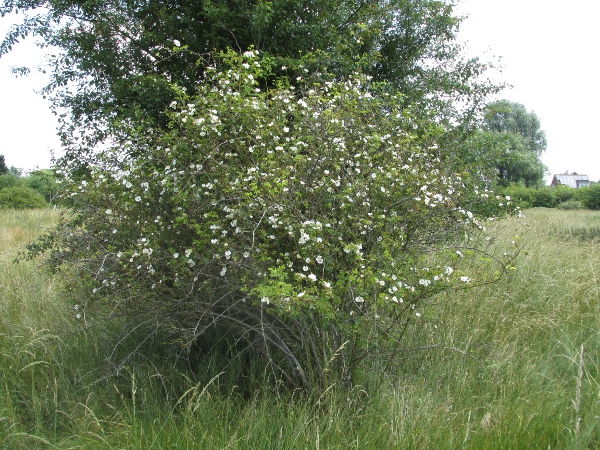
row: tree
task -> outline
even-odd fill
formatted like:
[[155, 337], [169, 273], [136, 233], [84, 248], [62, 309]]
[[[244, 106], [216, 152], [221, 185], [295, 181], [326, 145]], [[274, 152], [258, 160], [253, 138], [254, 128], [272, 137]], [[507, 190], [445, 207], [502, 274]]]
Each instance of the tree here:
[[[62, 123], [60, 135], [67, 150], [66, 159], [82, 159], [97, 144], [109, 138], [127, 140], [119, 131], [134, 122], [139, 129], [163, 129], [169, 121], [164, 111], [177, 95], [178, 88], [194, 92], [211, 64], [211, 51], [231, 48], [241, 51], [253, 48], [277, 60], [273, 74], [263, 80], [263, 85], [270, 83], [273, 76], [286, 76], [292, 81], [304, 71], [332, 73], [341, 78], [358, 70], [388, 83], [390, 92], [403, 92], [403, 104], [423, 117], [435, 110], [437, 122], [460, 132], [469, 128], [481, 103], [497, 87], [479, 79], [488, 67], [475, 59], [463, 59], [455, 37], [461, 20], [453, 15], [454, 1], [428, 0], [307, 0], [199, 1], [185, 0], [166, 2], [151, 1], [4, 0], [0, 10], [3, 16], [16, 10], [32, 12], [32, 16], [10, 30], [0, 48], [0, 56], [8, 52], [23, 37], [30, 34], [41, 37], [41, 45], [59, 50], [50, 58], [51, 82], [43, 92], [51, 98]], [[447, 133], [443, 138], [450, 139], [453, 134]]]
[[0, 175], [4, 175], [9, 173], [9, 169], [5, 162], [5, 158], [4, 155], [0, 155]]
[[504, 132], [511, 132], [521, 135], [525, 140], [527, 150], [539, 157], [546, 149], [547, 143], [545, 133], [541, 128], [540, 120], [534, 112], [528, 112], [524, 105], [506, 100], [501, 100], [491, 103], [486, 106], [484, 110], [485, 123], [487, 131]]
[[24, 169], [13, 166], [12, 165], [9, 169], [9, 174], [17, 178], [19, 178], [21, 177], [23, 173], [23, 170]]
[[540, 159], [546, 148], [546, 139], [544, 131], [540, 127], [540, 121], [534, 112], [528, 112], [522, 104], [510, 102], [506, 99], [489, 103], [484, 110], [483, 124], [470, 141], [471, 158], [491, 170], [487, 177], [496, 179], [499, 184], [505, 187], [512, 183], [521, 183], [528, 187], [538, 187], [542, 185], [547, 169]]
[[54, 198], [58, 192], [59, 186], [57, 182], [58, 178], [59, 178], [55, 170], [49, 169], [40, 169], [31, 172], [24, 180], [25, 185], [35, 190], [44, 196], [44, 197], [48, 202], [52, 203]]
[[17, 177], [10, 173], [5, 173], [7, 174], [0, 175], [0, 190], [11, 187], [22, 186], [24, 185], [23, 181], [21, 178]]
[[[471, 128], [485, 97], [498, 88], [485, 80], [486, 66], [475, 59], [464, 59], [455, 38], [460, 20], [453, 15], [454, 0], [292, 0], [156, 1], [4, 0], [2, 13], [24, 9], [36, 14], [11, 30], [0, 48], [1, 55], [29, 33], [60, 50], [50, 59], [51, 83], [45, 90], [62, 118], [61, 136], [67, 151], [60, 163], [72, 212], [32, 251], [48, 250], [51, 268], [63, 271], [87, 326], [112, 317], [130, 317], [127, 328], [143, 327], [173, 334], [169, 340], [190, 348], [216, 326], [232, 346], [242, 343], [280, 380], [309, 389], [327, 386], [330, 379], [349, 380], [359, 364], [377, 352], [392, 362], [409, 324], [423, 316], [427, 298], [443, 289], [468, 287], [472, 279], [453, 264], [461, 256], [472, 256], [485, 219], [507, 206], [508, 200], [493, 198], [470, 177], [455, 147]], [[501, 274], [513, 255], [495, 257]]]
[[[473, 258], [499, 264], [494, 274], [503, 273], [515, 253], [480, 258], [486, 249], [477, 245], [489, 213], [510, 210], [510, 201], [493, 197], [468, 176], [461, 161], [455, 159], [452, 147], [430, 146], [446, 130], [433, 122], [421, 137], [408, 129], [411, 122], [401, 95], [390, 95], [385, 84], [376, 83], [359, 73], [340, 80], [335, 74], [308, 74], [291, 85], [286, 77], [273, 78], [273, 87], [262, 88], [259, 83], [279, 65], [253, 50], [240, 55], [231, 51], [214, 57], [215, 63], [193, 95], [183, 92], [170, 104], [168, 127], [148, 140], [140, 135], [97, 156], [86, 180], [68, 177], [65, 189], [74, 206], [72, 217], [67, 217], [32, 251], [48, 250], [51, 268], [62, 271], [87, 326], [117, 317], [128, 317], [127, 330], [148, 326], [150, 335], [158, 329], [173, 335], [164, 339], [191, 347], [193, 343], [209, 339], [207, 331], [219, 329], [219, 339], [240, 346], [263, 363], [277, 379], [308, 390], [325, 388], [333, 381], [349, 381], [359, 365], [377, 356], [392, 365], [410, 323], [424, 319], [428, 298], [444, 289], [466, 288], [478, 281], [458, 265], [457, 260]], [[141, 132], [132, 123], [131, 136]]]

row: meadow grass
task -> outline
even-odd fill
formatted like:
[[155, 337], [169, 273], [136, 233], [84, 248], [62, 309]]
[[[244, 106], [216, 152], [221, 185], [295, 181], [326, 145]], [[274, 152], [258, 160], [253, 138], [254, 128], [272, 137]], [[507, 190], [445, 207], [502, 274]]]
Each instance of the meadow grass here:
[[210, 351], [192, 360], [176, 357], [159, 335], [123, 367], [112, 367], [108, 357], [114, 349], [116, 323], [92, 330], [82, 330], [72, 306], [63, 299], [61, 280], [37, 269], [38, 261], [12, 262], [19, 251], [58, 216], [52, 211], [1, 212], [0, 217], [0, 364], [3, 369], [0, 390], [0, 448], [173, 449], [319, 448], [330, 449], [367, 448], [579, 449], [600, 447], [600, 242], [555, 230], [592, 229], [600, 224], [600, 212], [533, 209], [526, 211], [526, 218], [505, 220], [496, 225], [497, 245], [510, 245], [512, 239], [524, 245], [515, 267], [502, 281], [470, 290], [446, 293], [433, 299], [407, 338], [407, 351], [399, 356], [400, 371], [393, 379], [365, 369], [353, 389], [333, 385], [322, 395], [307, 399], [298, 392], [281, 392], [265, 387], [268, 374], [240, 359], [224, 361]]

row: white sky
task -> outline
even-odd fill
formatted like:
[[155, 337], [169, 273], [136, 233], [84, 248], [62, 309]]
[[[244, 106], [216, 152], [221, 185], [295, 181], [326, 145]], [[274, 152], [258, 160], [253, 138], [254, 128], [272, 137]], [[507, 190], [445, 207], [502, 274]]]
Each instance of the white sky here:
[[[494, 56], [502, 56], [503, 72], [497, 77], [512, 84], [515, 88], [501, 92], [499, 97], [524, 104], [527, 109], [536, 113], [547, 136], [548, 148], [542, 159], [552, 173], [575, 172], [589, 175], [591, 180], [600, 181], [600, 145], [597, 132], [600, 102], [600, 84], [598, 76], [598, 49], [600, 45], [600, 29], [597, 25], [597, 19], [600, 15], [600, 2], [596, 0], [572, 0], [567, 3], [555, 0], [463, 0], [458, 12], [470, 15], [461, 27], [460, 38], [468, 41], [474, 55], [481, 55], [490, 59]], [[0, 154], [4, 154], [7, 165], [28, 169], [50, 167], [51, 149], [60, 156], [60, 145], [55, 133], [56, 121], [49, 111], [48, 103], [33, 91], [44, 86], [44, 77], [35, 73], [25, 78], [15, 78], [7, 67], [26, 65], [35, 66], [41, 62], [43, 54], [30, 42], [19, 43], [12, 53], [0, 59]], [[8, 25], [6, 19], [0, 19], [0, 37], [4, 35]]]
[[[34, 71], [27, 77], [16, 77], [10, 71], [9, 67], [36, 66], [43, 62], [44, 53], [31, 42], [25, 41], [14, 47], [12, 52], [0, 58], [0, 154], [4, 154], [6, 165], [30, 170], [34, 168], [49, 168], [51, 164], [51, 150], [60, 155], [60, 143], [56, 133], [56, 119], [49, 110], [49, 103], [34, 91], [42, 88], [46, 83], [47, 77]], [[7, 28], [4, 22], [0, 22], [0, 40], [4, 37]]]

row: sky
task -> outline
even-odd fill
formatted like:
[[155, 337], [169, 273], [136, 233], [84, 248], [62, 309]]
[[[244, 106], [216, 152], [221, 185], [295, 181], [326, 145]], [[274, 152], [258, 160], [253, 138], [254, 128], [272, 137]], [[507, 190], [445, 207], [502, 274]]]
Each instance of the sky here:
[[[555, 173], [575, 172], [588, 175], [592, 181], [600, 181], [600, 151], [599, 128], [600, 82], [598, 66], [598, 49], [600, 45], [600, 29], [596, 22], [600, 14], [600, 2], [596, 0], [572, 0], [568, 3], [544, 0], [463, 0], [456, 11], [468, 16], [461, 26], [458, 39], [467, 42], [470, 54], [485, 59], [501, 58], [502, 72], [494, 75], [495, 79], [510, 83], [512, 87], [501, 92], [498, 97], [521, 103], [530, 111], [535, 112], [547, 137], [548, 147], [542, 158], [549, 170], [548, 183]], [[12, 52], [0, 59], [0, 154], [4, 154], [7, 165], [29, 170], [51, 166], [51, 154], [60, 155], [60, 144], [55, 132], [56, 120], [50, 112], [48, 102], [34, 91], [44, 86], [44, 76], [36, 73], [17, 78], [9, 72], [11, 66], [36, 66], [43, 62], [43, 53], [30, 42], [17, 44]], [[6, 18], [0, 20], [0, 36], [4, 35], [8, 25]]]
[[[5, 156], [6, 165], [29, 170], [36, 168], [47, 168], [51, 166], [51, 150], [60, 156], [60, 142], [56, 135], [57, 121], [50, 111], [50, 104], [34, 91], [41, 89], [46, 83], [47, 77], [34, 71], [27, 77], [16, 77], [10, 72], [10, 67], [37, 66], [43, 62], [44, 53], [31, 42], [25, 41], [14, 47], [12, 52], [0, 58], [0, 154]], [[4, 36], [7, 26], [0, 17], [0, 40]]]

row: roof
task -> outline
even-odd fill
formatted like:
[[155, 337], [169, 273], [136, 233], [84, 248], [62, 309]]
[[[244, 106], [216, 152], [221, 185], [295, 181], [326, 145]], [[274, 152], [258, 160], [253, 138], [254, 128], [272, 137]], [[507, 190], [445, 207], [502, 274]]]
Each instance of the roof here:
[[559, 185], [557, 184], [565, 185], [570, 187], [575, 188], [585, 185], [589, 185], [589, 179], [587, 175], [583, 174], [555, 174], [552, 181], [551, 185]]

